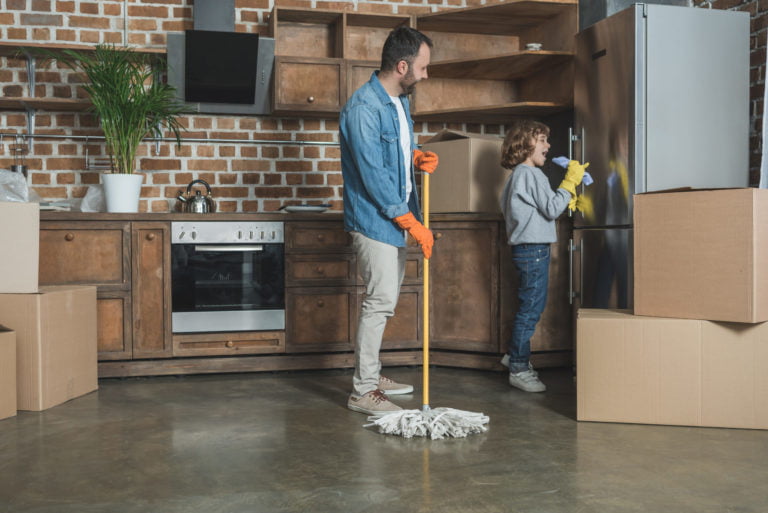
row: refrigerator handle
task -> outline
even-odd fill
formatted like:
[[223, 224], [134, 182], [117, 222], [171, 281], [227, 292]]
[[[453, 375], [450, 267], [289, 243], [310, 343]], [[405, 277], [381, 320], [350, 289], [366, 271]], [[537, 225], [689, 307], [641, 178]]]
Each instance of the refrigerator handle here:
[[573, 306], [574, 299], [579, 298], [580, 294], [574, 290], [574, 253], [577, 251], [581, 251], [581, 244], [578, 246], [574, 245], [574, 240], [571, 238], [569, 241], [568, 249], [569, 253], [569, 304]]

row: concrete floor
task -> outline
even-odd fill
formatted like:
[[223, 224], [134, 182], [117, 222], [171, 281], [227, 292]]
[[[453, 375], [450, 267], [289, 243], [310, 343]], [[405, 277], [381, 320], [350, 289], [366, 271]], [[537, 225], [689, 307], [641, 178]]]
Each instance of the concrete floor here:
[[[432, 405], [484, 412], [490, 416], [490, 432], [465, 438], [436, 441], [386, 436], [363, 426], [366, 416], [344, 409], [351, 380], [351, 371], [326, 371], [102, 380], [98, 391], [41, 413], [21, 412], [17, 417], [0, 421], [0, 512], [110, 513], [383, 512], [564, 512], [768, 512], [768, 431], [758, 431], [589, 423], [576, 423], [574, 386], [569, 369], [544, 370], [540, 374], [550, 390], [544, 394], [527, 394], [509, 388], [502, 373], [436, 368], [432, 372]], [[420, 384], [419, 368], [395, 368], [386, 370], [389, 377]], [[420, 408], [420, 386], [415, 395], [401, 396], [401, 405]]]

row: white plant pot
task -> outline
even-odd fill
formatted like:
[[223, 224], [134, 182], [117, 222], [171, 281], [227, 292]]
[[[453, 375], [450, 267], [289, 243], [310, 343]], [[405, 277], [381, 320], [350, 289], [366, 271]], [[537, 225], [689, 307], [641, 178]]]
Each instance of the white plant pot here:
[[104, 188], [106, 211], [114, 213], [125, 212], [138, 212], [139, 199], [143, 180], [143, 175], [137, 174], [102, 174], [101, 177]]

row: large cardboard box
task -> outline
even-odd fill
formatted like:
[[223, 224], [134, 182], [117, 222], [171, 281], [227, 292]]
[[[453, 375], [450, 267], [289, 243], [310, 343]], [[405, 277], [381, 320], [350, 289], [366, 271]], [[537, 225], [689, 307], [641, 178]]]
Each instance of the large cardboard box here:
[[596, 421], [696, 426], [768, 429], [768, 323], [750, 324], [634, 316], [625, 311], [581, 309], [577, 314], [577, 419], [581, 421]]
[[768, 202], [768, 189], [739, 189], [697, 190], [640, 194], [634, 197], [634, 314], [641, 315], [756, 323], [768, 321]]
[[0, 419], [11, 417], [16, 415], [17, 411], [16, 381], [16, 340], [15, 333], [0, 325]]
[[59, 286], [55, 287], [41, 287], [38, 294], [0, 294], [0, 323], [16, 331], [16, 344], [17, 406], [19, 410], [41, 411], [97, 389], [97, 359], [96, 288], [89, 286]]
[[512, 171], [500, 166], [503, 138], [496, 136], [476, 134], [450, 130], [443, 130], [422, 145], [422, 151], [434, 151], [439, 157], [439, 165], [430, 182], [430, 211], [435, 213], [446, 212], [500, 212], [499, 201], [506, 179]]
[[39, 255], [39, 205], [35, 203], [0, 202], [0, 293], [33, 293], [38, 291]]

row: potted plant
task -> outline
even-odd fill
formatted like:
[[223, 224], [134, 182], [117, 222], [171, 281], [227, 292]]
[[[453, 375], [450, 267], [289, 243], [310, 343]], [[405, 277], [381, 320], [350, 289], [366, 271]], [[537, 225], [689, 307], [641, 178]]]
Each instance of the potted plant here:
[[163, 130], [170, 130], [176, 138], [177, 146], [181, 144], [180, 132], [183, 128], [178, 119], [180, 115], [191, 111], [175, 97], [175, 88], [157, 79], [155, 67], [149, 55], [139, 53], [130, 48], [121, 48], [108, 44], [100, 44], [92, 51], [62, 50], [48, 56], [85, 75], [86, 83], [82, 86], [92, 102], [92, 110], [98, 118], [103, 131], [112, 166], [111, 173], [102, 175], [108, 212], [136, 212], [143, 176], [135, 174], [136, 155], [139, 144], [146, 136], [163, 137]]

